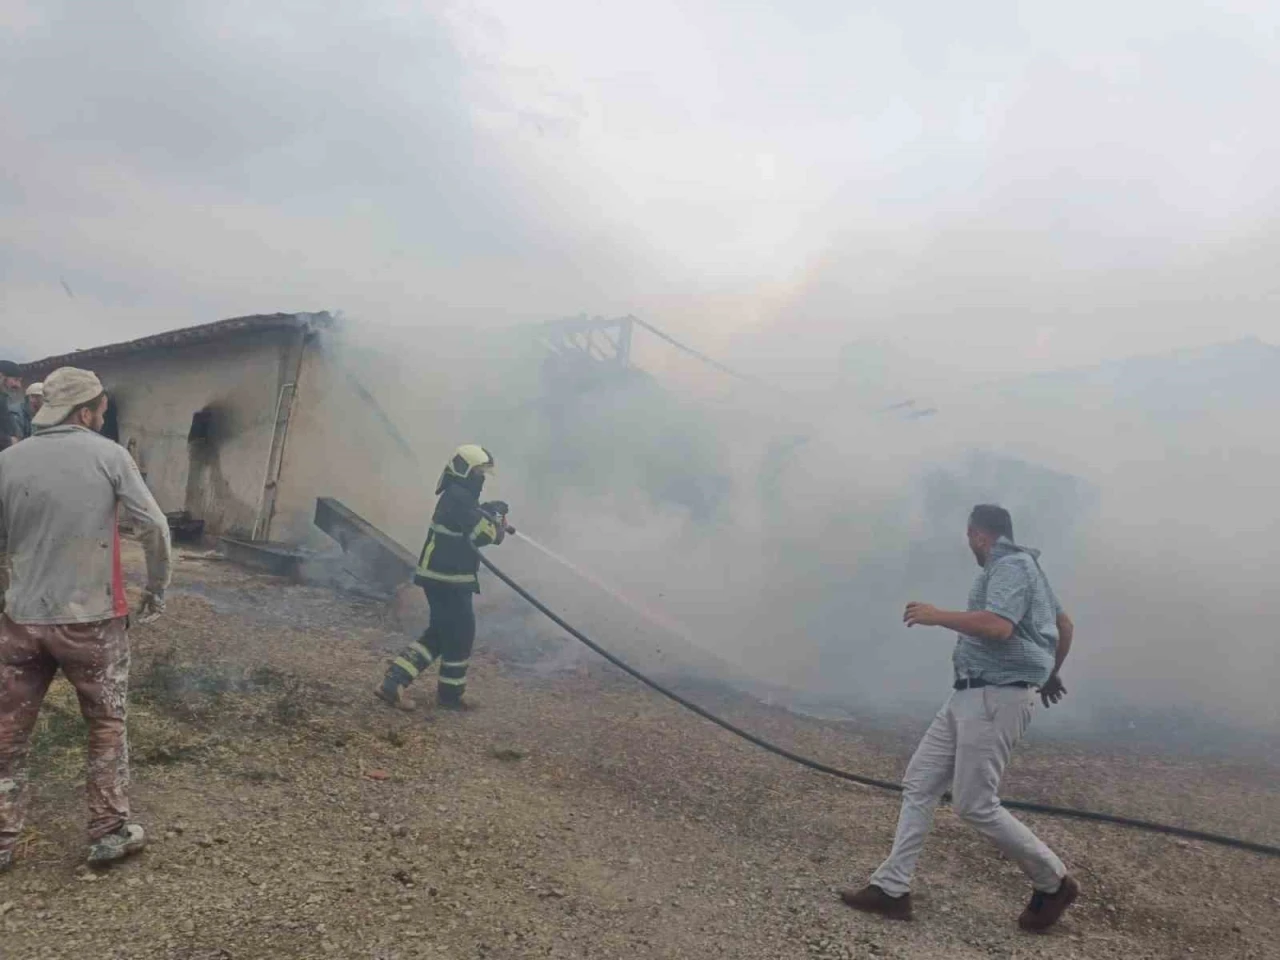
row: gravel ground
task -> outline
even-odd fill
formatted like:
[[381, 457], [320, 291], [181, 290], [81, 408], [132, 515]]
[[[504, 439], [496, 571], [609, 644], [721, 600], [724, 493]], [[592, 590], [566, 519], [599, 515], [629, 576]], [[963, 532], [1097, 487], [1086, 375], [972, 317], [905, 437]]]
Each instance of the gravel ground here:
[[[888, 849], [896, 814], [896, 798], [838, 782], [772, 757], [686, 713], [593, 659], [566, 655], [553, 636], [509, 635], [485, 648], [484, 624], [521, 622], [509, 612], [485, 619], [471, 687], [478, 709], [463, 715], [391, 712], [372, 700], [369, 690], [403, 633], [385, 609], [313, 588], [288, 585], [203, 557], [181, 558], [167, 618], [134, 631], [132, 723], [135, 810], [154, 840], [143, 856], [100, 875], [82, 867], [82, 730], [69, 689], [58, 680], [41, 721], [34, 757], [34, 800], [17, 870], [0, 879], [0, 958], [494, 958], [1053, 958], [1280, 957], [1280, 860], [1116, 829], [1029, 817], [1085, 885], [1082, 899], [1055, 933], [1038, 937], [1020, 934], [1014, 921], [1029, 891], [1021, 875], [943, 809], [922, 863], [915, 923], [895, 924], [850, 913], [833, 898], [834, 886], [864, 878]], [[1010, 775], [1008, 794], [1135, 812], [1280, 842], [1280, 771], [1268, 764], [1121, 755], [1056, 743], [1022, 750]], [[698, 695], [752, 729], [832, 763], [887, 778], [899, 775], [911, 738], [809, 720], [705, 690]], [[496, 584], [484, 603], [505, 603]]]

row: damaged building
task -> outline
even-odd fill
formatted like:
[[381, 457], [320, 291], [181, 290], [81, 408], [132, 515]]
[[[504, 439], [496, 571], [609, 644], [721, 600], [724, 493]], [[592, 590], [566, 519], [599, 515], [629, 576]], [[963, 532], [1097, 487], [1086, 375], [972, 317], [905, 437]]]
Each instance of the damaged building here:
[[[506, 332], [502, 357], [477, 331], [432, 331], [419, 358], [396, 348], [343, 339], [344, 325], [326, 312], [244, 316], [46, 358], [24, 365], [23, 374], [29, 383], [64, 365], [94, 370], [110, 396], [105, 434], [128, 449], [161, 506], [174, 522], [190, 524], [193, 534], [288, 548], [332, 548], [332, 542], [314, 525], [318, 517], [351, 517], [390, 536], [389, 545], [415, 544], [428, 524], [440, 459], [464, 436], [506, 434], [504, 451], [515, 446], [549, 394], [573, 407], [574, 397], [629, 368], [631, 320], [576, 319]], [[503, 366], [502, 382], [522, 381], [527, 387], [513, 400], [509, 390], [502, 402], [516, 404], [523, 420], [508, 412], [480, 419], [441, 379], [423, 375], [423, 364], [450, 350], [454, 356], [480, 355], [487, 371]]]
[[296, 313], [240, 317], [46, 358], [26, 365], [23, 373], [29, 382], [65, 365], [94, 370], [105, 386], [110, 399], [103, 433], [128, 449], [163, 509], [170, 514], [185, 512], [208, 535], [227, 535], [248, 540], [304, 541], [310, 519], [281, 513], [317, 496], [317, 476], [307, 451], [319, 442], [314, 423], [297, 413], [307, 401], [308, 380], [324, 376], [317, 343], [334, 324], [328, 313]]

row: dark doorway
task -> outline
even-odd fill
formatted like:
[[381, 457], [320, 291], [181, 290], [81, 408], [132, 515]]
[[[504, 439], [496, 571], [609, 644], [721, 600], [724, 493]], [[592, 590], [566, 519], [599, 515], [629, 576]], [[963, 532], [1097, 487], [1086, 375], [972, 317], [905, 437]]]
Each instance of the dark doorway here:
[[119, 442], [119, 430], [118, 407], [114, 396], [108, 394], [106, 410], [104, 416], [104, 423], [101, 434], [112, 441]]
[[214, 428], [214, 411], [207, 408], [193, 414], [188, 436], [188, 443], [192, 445], [208, 446], [213, 438]]

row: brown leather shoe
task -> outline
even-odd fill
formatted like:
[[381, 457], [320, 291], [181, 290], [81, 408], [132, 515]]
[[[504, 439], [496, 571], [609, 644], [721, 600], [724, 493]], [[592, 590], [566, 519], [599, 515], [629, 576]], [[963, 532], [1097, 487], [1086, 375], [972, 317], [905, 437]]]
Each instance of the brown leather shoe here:
[[1057, 923], [1065, 911], [1078, 897], [1080, 890], [1079, 883], [1068, 875], [1063, 877], [1058, 891], [1052, 894], [1034, 891], [1030, 901], [1019, 918], [1019, 926], [1024, 930], [1034, 932], [1044, 932]]
[[910, 893], [897, 897], [891, 896], [876, 885], [868, 885], [862, 889], [846, 888], [839, 890], [840, 899], [849, 907], [862, 912], [880, 915], [889, 919], [907, 921], [912, 919], [913, 913]]

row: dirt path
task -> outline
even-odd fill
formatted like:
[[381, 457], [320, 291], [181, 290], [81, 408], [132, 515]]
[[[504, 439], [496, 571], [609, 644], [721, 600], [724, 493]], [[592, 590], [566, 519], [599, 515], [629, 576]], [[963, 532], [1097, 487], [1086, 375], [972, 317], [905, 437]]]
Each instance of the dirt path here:
[[[1280, 861], [1113, 829], [1031, 817], [1085, 884], [1085, 897], [1059, 931], [1047, 937], [1022, 936], [1013, 923], [1028, 891], [1019, 873], [943, 810], [922, 865], [917, 922], [899, 926], [851, 914], [832, 899], [832, 886], [864, 877], [886, 851], [896, 816], [896, 799], [836, 782], [762, 753], [601, 667], [537, 677], [492, 652], [478, 656], [471, 689], [482, 708], [466, 715], [400, 714], [379, 708], [367, 694], [398, 634], [378, 609], [313, 589], [283, 585], [223, 564], [188, 559], [180, 563], [167, 619], [136, 631], [132, 718], [136, 810], [157, 841], [142, 858], [99, 876], [82, 869], [81, 731], [69, 690], [60, 682], [41, 722], [30, 827], [19, 868], [0, 880], [0, 956], [7, 958], [502, 958], [783, 958], [1280, 957]], [[1019, 756], [1008, 792], [1173, 818], [1280, 841], [1280, 779], [1271, 768], [1095, 755], [1076, 749], [1038, 747]], [[893, 778], [901, 771], [903, 744], [722, 697], [716, 705], [755, 730], [847, 767]]]

